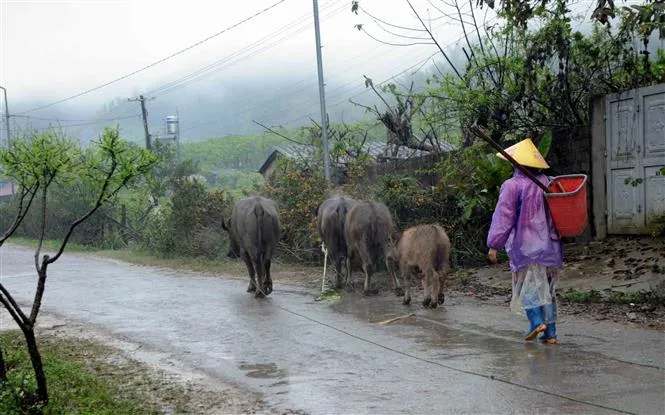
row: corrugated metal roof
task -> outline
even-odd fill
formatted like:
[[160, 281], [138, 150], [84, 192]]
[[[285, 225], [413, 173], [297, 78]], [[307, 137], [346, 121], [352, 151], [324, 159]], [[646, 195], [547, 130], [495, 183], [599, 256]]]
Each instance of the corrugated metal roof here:
[[[273, 147], [273, 151], [278, 151], [287, 157], [294, 159], [311, 157], [315, 151], [315, 147], [310, 145], [287, 144]], [[381, 157], [392, 157], [391, 147], [383, 142], [368, 142], [364, 146], [368, 154], [376, 158]], [[399, 146], [396, 158], [403, 159], [415, 157], [421, 157], [432, 153], [425, 151], [412, 149], [404, 146]], [[447, 142], [443, 141], [439, 143], [440, 150], [445, 152], [455, 150], [455, 147]]]
[[[317, 148], [311, 145], [292, 144], [291, 143], [278, 146], [273, 146], [271, 152], [259, 170], [262, 175], [276, 157], [277, 153], [281, 154], [290, 159], [297, 160], [306, 160], [312, 158]], [[389, 145], [384, 142], [368, 142], [364, 146], [369, 155], [376, 159], [381, 158], [392, 158], [392, 151]], [[405, 159], [423, 157], [432, 153], [420, 150], [416, 150], [402, 146], [398, 148], [396, 159]], [[446, 152], [456, 150], [453, 145], [444, 141], [440, 141], [439, 144], [441, 151]], [[348, 162], [350, 158], [348, 155], [340, 158], [341, 163]]]

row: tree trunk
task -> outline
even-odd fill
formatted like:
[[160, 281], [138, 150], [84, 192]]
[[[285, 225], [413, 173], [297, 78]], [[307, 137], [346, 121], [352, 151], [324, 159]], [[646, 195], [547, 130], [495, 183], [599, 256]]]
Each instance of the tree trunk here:
[[41, 356], [37, 344], [33, 327], [24, 327], [23, 331], [35, 375], [37, 386], [37, 394], [41, 402], [45, 405], [48, 403], [48, 393], [45, 373], [44, 372]]
[[5, 382], [7, 381], [7, 377], [6, 366], [2, 349], [0, 346], [0, 381]]

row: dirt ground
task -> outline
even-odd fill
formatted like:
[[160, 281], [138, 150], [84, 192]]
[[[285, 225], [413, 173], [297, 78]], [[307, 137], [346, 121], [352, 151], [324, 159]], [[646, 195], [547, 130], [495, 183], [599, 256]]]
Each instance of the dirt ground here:
[[[260, 396], [225, 383], [199, 372], [193, 372], [163, 353], [115, 338], [108, 333], [89, 326], [66, 320], [53, 315], [41, 314], [38, 320], [37, 337], [61, 338], [70, 342], [80, 341], [83, 348], [88, 341], [100, 346], [91, 348], [86, 359], [89, 366], [102, 378], [111, 376], [123, 379], [123, 383], [151, 403], [159, 407], [164, 414], [174, 414], [178, 413], [223, 415], [222, 414], [287, 414], [266, 409]], [[3, 308], [0, 312], [1, 330], [8, 330], [17, 328], [9, 316]]]

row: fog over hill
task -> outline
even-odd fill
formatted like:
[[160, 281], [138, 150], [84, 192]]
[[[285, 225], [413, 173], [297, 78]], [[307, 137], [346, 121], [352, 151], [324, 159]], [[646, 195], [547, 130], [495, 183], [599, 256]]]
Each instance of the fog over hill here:
[[[146, 100], [150, 135], [162, 135], [165, 130], [165, 116], [179, 114], [182, 141], [198, 141], [206, 138], [259, 133], [266, 131], [252, 120], [268, 126], [294, 127], [311, 124], [310, 118], [320, 123], [320, 106], [317, 73], [313, 72], [306, 74], [268, 74], [258, 77], [209, 78], [205, 82], [169, 89], [157, 89], [155, 94], [145, 94]], [[136, 142], [143, 142], [144, 136], [140, 105], [137, 101], [128, 101], [128, 97], [118, 97], [102, 104], [82, 104], [71, 101], [40, 110], [37, 115], [31, 114], [12, 116], [12, 125], [17, 131], [30, 126], [36, 128], [61, 127], [68, 135], [85, 143], [99, 135], [104, 126], [119, 125], [125, 137]], [[365, 86], [363, 78], [328, 83], [325, 85], [326, 107], [331, 122], [343, 121], [349, 123], [371, 116], [362, 108], [349, 102], [349, 98], [366, 105], [381, 104], [375, 94]], [[427, 66], [414, 74], [415, 69], [395, 79], [402, 84], [407, 84], [413, 79], [415, 88], [425, 88], [424, 78], [435, 68]], [[14, 114], [43, 104], [43, 102], [16, 100], [10, 108]], [[137, 90], [135, 96], [143, 92]], [[375, 79], [379, 82], [385, 79]]]

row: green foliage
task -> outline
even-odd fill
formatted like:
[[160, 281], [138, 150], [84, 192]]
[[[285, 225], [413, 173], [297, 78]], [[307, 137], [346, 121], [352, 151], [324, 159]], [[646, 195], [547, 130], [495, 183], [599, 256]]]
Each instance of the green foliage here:
[[212, 259], [219, 259], [224, 255], [223, 248], [227, 240], [221, 229], [222, 218], [229, 216], [233, 200], [224, 190], [210, 190], [202, 183], [193, 178], [180, 182], [172, 196], [148, 217], [148, 221], [145, 232], [145, 240], [150, 251], [162, 257], [189, 256], [196, 257], [200, 256]]
[[[16, 234], [38, 239], [43, 232], [46, 239], [62, 239], [74, 223], [94, 209], [97, 213], [80, 223], [72, 238], [75, 242], [106, 247], [104, 234], [114, 240], [113, 245], [118, 245], [118, 231], [108, 225], [108, 218], [116, 208], [116, 197], [121, 190], [134, 187], [156, 162], [156, 157], [151, 153], [120, 139], [116, 129], [106, 129], [103, 135], [84, 151], [65, 137], [53, 131], [40, 132], [32, 131], [13, 141], [10, 148], [0, 152], [0, 157], [6, 175], [13, 178], [23, 190], [38, 186], [40, 195], [45, 198], [46, 208], [42, 211], [44, 199], [40, 201], [39, 209], [34, 207], [26, 212], [25, 219]], [[20, 201], [16, 199], [2, 206], [3, 216], [2, 224], [4, 229], [8, 228], [10, 219], [14, 219]], [[42, 226], [42, 215], [46, 215], [46, 227]]]
[[571, 302], [586, 303], [596, 303], [601, 302], [602, 298], [601, 293], [595, 290], [585, 291], [580, 291], [570, 288], [561, 295], [566, 300]]
[[453, 243], [453, 258], [455, 265], [466, 265], [479, 263], [485, 260], [485, 240], [501, 185], [512, 174], [512, 165], [487, 152], [487, 147], [479, 142], [469, 147], [447, 155], [432, 169], [424, 169], [419, 173], [440, 177], [439, 183], [433, 187], [423, 187], [414, 177], [397, 175], [386, 175], [379, 180], [375, 197], [388, 205], [394, 213], [395, 219], [400, 229], [423, 223], [439, 222], [445, 228]]
[[320, 168], [314, 167], [289, 159], [284, 158], [279, 160], [275, 171], [264, 188], [267, 195], [277, 201], [279, 210], [282, 233], [282, 246], [286, 259], [292, 259], [303, 260], [309, 258], [313, 237], [316, 233], [314, 213], [324, 197], [325, 185], [325, 180], [323, 172]]
[[50, 402], [45, 408], [38, 403], [37, 396], [32, 392], [34, 388], [34, 376], [28, 355], [22, 348], [22, 343], [19, 331], [3, 332], [0, 338], [0, 345], [6, 353], [6, 361], [8, 368], [8, 381], [4, 383], [0, 382], [0, 413], [7, 415], [17, 415], [42, 413], [47, 415], [92, 414], [126, 414], [135, 413], [158, 414], [158, 410], [150, 406], [132, 393], [122, 389], [122, 380], [112, 377], [103, 378], [96, 375], [81, 357], [77, 354], [77, 350], [70, 345], [63, 345], [46, 343], [43, 348], [45, 371], [49, 380]]
[[[634, 25], [629, 14], [622, 12], [620, 23], [612, 33], [609, 28], [596, 25], [591, 35], [587, 36], [573, 30], [570, 13], [564, 0], [547, 3], [547, 11], [536, 12], [529, 9], [538, 25], [528, 29], [511, 24], [510, 19], [503, 25], [491, 30], [473, 46], [462, 79], [450, 74], [432, 77], [429, 83], [432, 87], [425, 95], [433, 98], [431, 111], [440, 115], [438, 123], [454, 122], [466, 126], [478, 121], [497, 143], [505, 137], [509, 142], [516, 137], [540, 135], [544, 130], [554, 128], [573, 128], [589, 124], [588, 104], [594, 96], [655, 84], [665, 80], [665, 53], [660, 49], [655, 55], [646, 53], [648, 41], [643, 38], [644, 32], [639, 23]], [[641, 47], [634, 47], [636, 39], [643, 39]]]
[[223, 169], [239, 169], [253, 171], [257, 171], [270, 152], [273, 146], [287, 143], [285, 139], [274, 135], [264, 134], [259, 134], [248, 136], [229, 136], [194, 142], [187, 142], [182, 145], [182, 157], [195, 160], [199, 163], [200, 169], [205, 175], [217, 172]]

